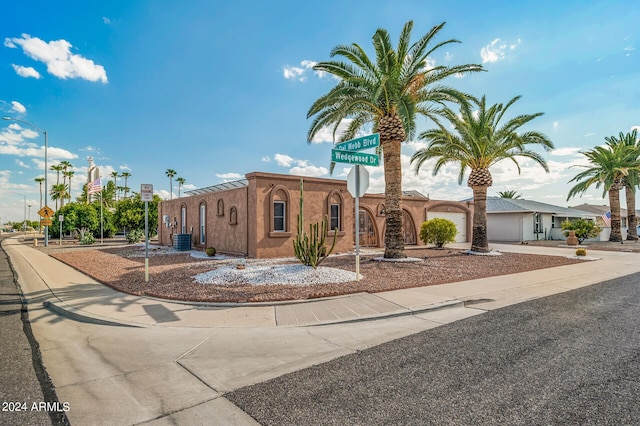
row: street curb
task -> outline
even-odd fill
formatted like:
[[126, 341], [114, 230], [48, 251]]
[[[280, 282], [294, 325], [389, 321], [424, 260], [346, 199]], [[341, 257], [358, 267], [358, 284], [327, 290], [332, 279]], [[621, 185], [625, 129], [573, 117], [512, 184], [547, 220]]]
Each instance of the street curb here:
[[43, 307], [57, 314], [80, 322], [101, 325], [126, 327], [141, 328], [146, 328], [146, 325], [120, 321], [116, 321], [99, 316], [95, 314], [88, 314], [63, 302], [57, 301], [46, 301], [42, 303]]
[[[354, 319], [330, 321], [320, 323], [308, 324], [304, 324], [296, 325], [301, 327], [314, 326], [312, 327], [318, 326], [355, 323], [400, 317], [407, 316], [413, 316], [428, 312], [457, 307], [465, 307], [465, 301], [455, 299], [453, 300], [437, 303], [415, 309], [407, 308], [405, 310], [395, 311], [387, 314], [383, 314], [359, 317]], [[291, 328], [296, 326], [287, 326]]]

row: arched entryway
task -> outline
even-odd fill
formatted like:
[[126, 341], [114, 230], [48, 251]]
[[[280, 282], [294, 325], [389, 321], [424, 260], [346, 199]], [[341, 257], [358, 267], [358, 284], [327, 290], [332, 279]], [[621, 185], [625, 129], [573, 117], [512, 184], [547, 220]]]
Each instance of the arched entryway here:
[[403, 218], [404, 240], [404, 245], [417, 245], [417, 235], [415, 225], [413, 219], [409, 213], [405, 210], [403, 210]]
[[[368, 210], [361, 208], [358, 215], [359, 221], [359, 243], [360, 247], [377, 247], [377, 240], [375, 224], [374, 220], [371, 214]], [[355, 223], [354, 225], [354, 233], [355, 231]]]

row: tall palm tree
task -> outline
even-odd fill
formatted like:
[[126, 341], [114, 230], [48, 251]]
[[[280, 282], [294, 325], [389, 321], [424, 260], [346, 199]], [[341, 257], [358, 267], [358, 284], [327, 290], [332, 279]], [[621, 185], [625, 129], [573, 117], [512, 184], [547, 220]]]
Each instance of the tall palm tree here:
[[515, 190], [508, 190], [506, 191], [502, 191], [498, 192], [498, 194], [500, 198], [511, 199], [520, 199], [523, 197]]
[[[114, 186], [117, 190], [117, 178], [120, 176], [117, 171], [113, 171], [110, 175], [113, 179]], [[115, 196], [115, 200], [117, 203], [117, 191], [116, 189]]]
[[67, 179], [68, 177], [68, 199], [71, 200], [71, 180], [75, 173], [73, 170], [68, 170], [63, 172], [64, 179], [63, 181], [64, 183]]
[[169, 176], [170, 182], [170, 199], [172, 199], [172, 184], [173, 178], [176, 174], [177, 173], [175, 170], [171, 169], [167, 169], [165, 173], [168, 178]]
[[180, 198], [181, 191], [181, 187], [185, 184], [186, 180], [186, 179], [182, 177], [178, 177], [177, 179], [176, 177], [176, 182], [179, 184], [178, 189], [178, 198]]
[[122, 172], [120, 176], [123, 177], [124, 177], [125, 181], [124, 186], [124, 196], [125, 200], [127, 198], [127, 194], [130, 188], [127, 185], [128, 176], [129, 178], [131, 175], [131, 173], [127, 172]]
[[42, 203], [43, 197], [42, 186], [45, 181], [45, 178], [43, 177], [37, 177], [39, 178], [35, 178], [35, 182], [39, 183], [40, 197], [40, 209], [42, 209]]
[[477, 111], [471, 102], [462, 102], [459, 113], [448, 108], [444, 109], [444, 116], [453, 127], [453, 131], [442, 123], [438, 123], [438, 128], [426, 131], [419, 136], [428, 142], [428, 146], [414, 154], [411, 161], [416, 163], [416, 174], [428, 159], [436, 159], [432, 175], [437, 174], [443, 166], [449, 163], [457, 163], [460, 167], [458, 182], [462, 183], [467, 168], [472, 169], [466, 184], [473, 189], [474, 202], [473, 231], [471, 250], [478, 252], [488, 252], [486, 205], [487, 190], [493, 183], [489, 168], [502, 160], [508, 159], [515, 163], [520, 173], [520, 167], [516, 157], [530, 158], [540, 165], [548, 172], [547, 163], [541, 155], [529, 149], [527, 145], [540, 145], [547, 151], [553, 149], [553, 144], [543, 133], [531, 131], [518, 134], [518, 129], [532, 120], [542, 115], [542, 113], [519, 115], [503, 124], [500, 123], [505, 113], [521, 96], [516, 96], [505, 105], [497, 104], [487, 108], [484, 95], [481, 100], [472, 102], [478, 106]]
[[64, 166], [60, 163], [56, 164], [55, 164], [50, 167], [50, 170], [55, 171], [57, 174], [56, 184], [60, 184], [59, 180], [60, 174], [64, 169]]
[[575, 186], [570, 189], [567, 200], [574, 196], [583, 194], [593, 185], [597, 188], [603, 187], [603, 199], [608, 192], [611, 217], [611, 230], [609, 242], [622, 242], [620, 200], [619, 193], [623, 186], [623, 179], [629, 176], [630, 171], [640, 171], [640, 164], [638, 160], [631, 162], [630, 159], [635, 148], [624, 144], [613, 144], [615, 145], [599, 146], [583, 153], [591, 165], [582, 167], [587, 168], [572, 178], [569, 182], [577, 182]]
[[[640, 174], [637, 170], [629, 169], [629, 174], [622, 177], [622, 184], [625, 190], [626, 205], [627, 211], [627, 226], [628, 224], [627, 240], [638, 240], [635, 195], [635, 190], [640, 182]], [[614, 149], [616, 145], [621, 144], [630, 147], [628, 151], [629, 157], [628, 161], [632, 164], [640, 158], [640, 142], [636, 128], [632, 131], [625, 134], [621, 131], [618, 138], [614, 136], [609, 137], [605, 137], [607, 145]]]
[[315, 116], [308, 133], [309, 144], [318, 132], [328, 127], [333, 130], [334, 139], [340, 125], [346, 122], [348, 126], [339, 137], [339, 142], [353, 139], [360, 130], [372, 130], [379, 133], [384, 163], [385, 185], [385, 258], [405, 258], [401, 202], [402, 192], [401, 143], [414, 136], [418, 114], [435, 120], [439, 113], [438, 107], [444, 102], [465, 99], [464, 94], [441, 84], [446, 77], [483, 70], [481, 65], [439, 66], [431, 68], [428, 61], [429, 56], [442, 46], [459, 41], [453, 39], [435, 43], [434, 39], [443, 27], [444, 23], [434, 27], [414, 43], [410, 44], [413, 21], [404, 24], [396, 50], [392, 45], [388, 32], [384, 29], [378, 29], [372, 38], [375, 55], [375, 63], [358, 44], [340, 45], [331, 50], [331, 56], [343, 59], [317, 63], [313, 69], [331, 74], [340, 80], [328, 93], [316, 100], [309, 110], [307, 117]]
[[51, 199], [56, 201], [56, 211], [58, 211], [58, 200], [60, 200], [60, 208], [62, 208], [64, 200], [68, 195], [67, 189], [67, 185], [63, 184], [57, 184], [52, 186], [50, 194], [51, 195]]

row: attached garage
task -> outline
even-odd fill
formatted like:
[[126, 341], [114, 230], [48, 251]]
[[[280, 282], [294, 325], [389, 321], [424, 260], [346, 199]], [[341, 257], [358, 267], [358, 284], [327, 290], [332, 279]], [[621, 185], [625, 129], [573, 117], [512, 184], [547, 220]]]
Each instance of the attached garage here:
[[489, 241], [498, 242], [516, 242], [523, 241], [523, 218], [531, 218], [531, 213], [496, 213], [496, 214], [487, 214], [487, 236]]
[[455, 241], [458, 242], [467, 242], [467, 214], [463, 212], [447, 212], [427, 211], [428, 219], [439, 218], [446, 219], [452, 221], [455, 225], [458, 232]]

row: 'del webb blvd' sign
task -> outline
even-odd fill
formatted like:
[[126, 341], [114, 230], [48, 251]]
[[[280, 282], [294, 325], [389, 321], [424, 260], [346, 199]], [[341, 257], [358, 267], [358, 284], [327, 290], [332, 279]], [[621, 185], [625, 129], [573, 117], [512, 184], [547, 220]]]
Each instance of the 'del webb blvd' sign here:
[[351, 140], [335, 145], [335, 149], [332, 149], [332, 161], [345, 163], [366, 165], [371, 166], [379, 166], [379, 156], [374, 154], [361, 153], [356, 151], [373, 148], [379, 146], [379, 133]]

